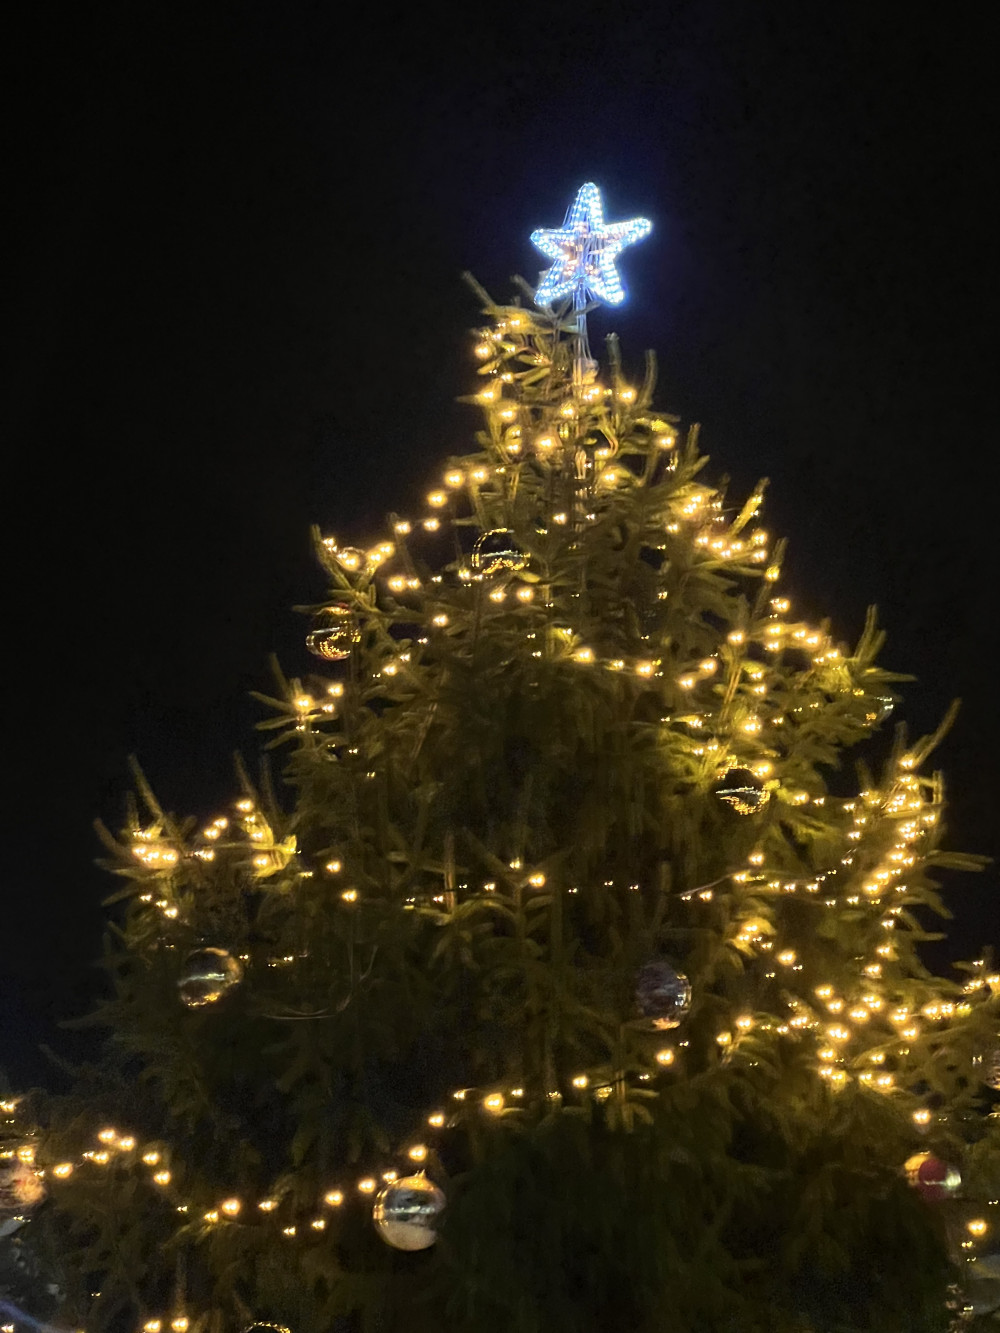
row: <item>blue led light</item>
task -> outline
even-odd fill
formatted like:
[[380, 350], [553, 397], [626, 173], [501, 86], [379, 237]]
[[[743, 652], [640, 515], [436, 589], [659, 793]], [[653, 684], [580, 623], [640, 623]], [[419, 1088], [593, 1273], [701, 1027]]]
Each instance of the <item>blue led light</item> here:
[[555, 262], [544, 275], [535, 295], [535, 303], [542, 308], [572, 295], [577, 309], [590, 298], [616, 305], [623, 301], [625, 294], [614, 261], [625, 246], [641, 239], [650, 232], [652, 224], [647, 219], [637, 218], [624, 222], [605, 224], [600, 190], [592, 183], [586, 183], [580, 189], [561, 228], [535, 230], [530, 239], [544, 255]]

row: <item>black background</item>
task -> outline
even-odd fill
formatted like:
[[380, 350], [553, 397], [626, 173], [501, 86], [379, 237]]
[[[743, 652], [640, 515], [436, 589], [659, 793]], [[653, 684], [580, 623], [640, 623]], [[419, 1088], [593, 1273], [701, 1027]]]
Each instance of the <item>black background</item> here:
[[[458, 274], [467, 267], [501, 299], [515, 271], [534, 281], [542, 262], [527, 240], [533, 227], [557, 225], [584, 179], [601, 185], [609, 218], [650, 216], [655, 232], [621, 261], [630, 301], [591, 320], [592, 341], [615, 328], [637, 370], [647, 346], [660, 356], [660, 407], [703, 422], [702, 444], [738, 494], [770, 475], [769, 525], [791, 538], [783, 591], [850, 640], [874, 601], [890, 634], [885, 664], [918, 675], [902, 711], [917, 732], [929, 730], [956, 694], [966, 707], [939, 756], [949, 778], [951, 846], [996, 854], [995, 532], [996, 117], [987, 20], [908, 5], [595, 4], [526, 9], [273, 4], [33, 7], [11, 49], [7, 214], [19, 227], [7, 249], [9, 358], [6, 391], [6, 781], [0, 985], [0, 1061], [20, 1084], [49, 1077], [37, 1043], [82, 1049], [54, 1023], [85, 1008], [95, 992], [105, 877], [93, 867], [95, 815], [117, 827], [134, 751], [167, 808], [214, 817], [234, 795], [231, 751], [254, 748], [252, 688], [266, 688], [272, 648], [290, 673], [309, 669], [293, 605], [320, 596], [307, 527], [363, 538], [391, 508], [410, 513], [449, 453], [469, 448], [473, 414], [452, 402], [473, 380], [467, 331], [480, 317]], [[967, 956], [996, 935], [995, 872], [949, 880], [954, 954]]]

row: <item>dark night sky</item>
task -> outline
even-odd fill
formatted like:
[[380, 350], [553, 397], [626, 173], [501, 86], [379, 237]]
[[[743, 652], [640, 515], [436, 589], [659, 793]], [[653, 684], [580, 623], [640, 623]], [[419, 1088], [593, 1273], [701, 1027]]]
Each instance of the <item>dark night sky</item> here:
[[[769, 525], [791, 538], [786, 588], [799, 607], [853, 638], [871, 601], [890, 632], [885, 664], [918, 675], [902, 713], [923, 732], [958, 694], [966, 707], [939, 756], [951, 783], [950, 844], [996, 855], [997, 722], [994, 621], [995, 371], [987, 365], [996, 295], [994, 74], [987, 20], [899, 6], [711, 3], [470, 8], [458, 27], [450, 8], [294, 4], [85, 6], [33, 15], [12, 55], [15, 158], [4, 178], [20, 238], [6, 249], [13, 349], [7, 381], [7, 849], [0, 959], [1, 1061], [21, 1084], [47, 1076], [38, 1041], [78, 1049], [54, 1021], [82, 1010], [95, 990], [105, 877], [93, 868], [95, 815], [116, 825], [134, 751], [169, 809], [211, 817], [233, 796], [231, 751], [254, 746], [249, 688], [266, 688], [272, 648], [290, 673], [309, 669], [293, 604], [320, 596], [307, 525], [361, 537], [390, 509], [408, 510], [449, 453], [468, 447], [472, 416], [454, 402], [474, 373], [465, 335], [479, 314], [458, 274], [468, 267], [499, 297], [513, 272], [537, 276], [530, 229], [558, 223], [580, 182], [597, 180], [612, 218], [646, 214], [656, 229], [622, 264], [631, 301], [592, 320], [592, 337], [616, 329], [633, 364], [652, 346], [661, 360], [660, 406], [703, 422], [703, 445], [738, 493], [770, 475]], [[951, 883], [957, 954], [996, 937], [995, 871]]]

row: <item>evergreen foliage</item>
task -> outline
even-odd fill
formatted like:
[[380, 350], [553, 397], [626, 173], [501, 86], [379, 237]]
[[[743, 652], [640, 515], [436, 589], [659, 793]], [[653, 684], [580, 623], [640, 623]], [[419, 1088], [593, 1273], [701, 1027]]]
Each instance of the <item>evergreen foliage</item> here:
[[[481, 424], [472, 453], [449, 460], [423, 520], [390, 519], [383, 541], [362, 551], [316, 535], [331, 592], [313, 612], [342, 660], [308, 680], [277, 678], [267, 745], [285, 755], [280, 792], [248, 779], [231, 818], [202, 828], [166, 815], [137, 771], [139, 804], [109, 848], [109, 866], [121, 877], [105, 959], [112, 993], [92, 1020], [108, 1028], [107, 1057], [46, 1113], [45, 1163], [77, 1162], [51, 1208], [73, 1275], [66, 1316], [92, 1333], [187, 1316], [193, 1329], [234, 1330], [270, 1320], [299, 1333], [584, 1333], [629, 1328], [638, 1333], [938, 1333], [956, 1317], [945, 1301], [969, 1254], [966, 1226], [1000, 1190], [996, 1121], [976, 1064], [997, 1044], [996, 977], [982, 958], [960, 983], [931, 976], [919, 954], [943, 908], [935, 873], [980, 864], [941, 850], [942, 779], [925, 768], [936, 737], [910, 745], [899, 732], [881, 773], [853, 779], [844, 758], [883, 728], [901, 678], [876, 663], [883, 639], [872, 615], [853, 649], [796, 616], [779, 591], [783, 549], [759, 527], [763, 483], [742, 507], [705, 480], [696, 434], [654, 408], [652, 362], [640, 387], [628, 383], [613, 339], [606, 376], [574, 381], [575, 330], [567, 315], [495, 304], [482, 294], [490, 324], [478, 334]], [[361, 1182], [425, 1168], [449, 1196], [436, 1246], [420, 1254], [396, 1253], [376, 1235]], [[636, 1009], [637, 970], [661, 957], [691, 980], [692, 1005], [678, 1026], [659, 1030]], [[215, 1003], [187, 1009], [177, 995], [186, 956], [208, 945], [242, 958], [245, 978]], [[962, 1170], [963, 1196], [933, 1207], [905, 1181], [903, 1161], [925, 1148]], [[718, 792], [733, 771], [749, 774], [746, 813]]]

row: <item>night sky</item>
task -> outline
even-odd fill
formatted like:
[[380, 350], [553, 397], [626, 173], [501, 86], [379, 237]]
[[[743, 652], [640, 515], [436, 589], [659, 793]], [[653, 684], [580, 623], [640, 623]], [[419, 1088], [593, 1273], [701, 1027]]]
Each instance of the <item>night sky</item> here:
[[[922, 734], [958, 695], [964, 711], [938, 756], [950, 783], [949, 845], [998, 855], [997, 818], [995, 321], [995, 87], [987, 16], [908, 6], [711, 3], [469, 7], [302, 5], [32, 7], [11, 54], [14, 160], [4, 179], [19, 238], [5, 252], [10, 304], [6, 447], [6, 850], [0, 962], [0, 1060], [19, 1085], [52, 1079], [37, 1044], [85, 1051], [56, 1021], [85, 1010], [100, 986], [101, 897], [115, 884], [96, 868], [95, 816], [118, 828], [134, 752], [168, 809], [214, 818], [235, 795], [231, 753], [255, 751], [253, 688], [267, 689], [272, 650], [291, 675], [311, 669], [293, 606], [322, 596], [307, 529], [363, 538], [389, 510], [412, 512], [448, 454], [470, 448], [475, 414], [454, 402], [475, 375], [467, 333], [481, 317], [459, 274], [468, 268], [500, 299], [517, 271], [534, 282], [543, 262], [527, 240], [533, 227], [557, 225], [582, 181], [600, 184], [610, 219], [647, 215], [655, 232], [622, 259], [628, 304], [591, 319], [593, 344], [614, 329], [637, 370], [647, 347], [660, 357], [659, 407], [702, 422], [711, 480], [728, 473], [736, 495], [769, 476], [768, 526], [791, 539], [783, 589], [806, 616], [830, 616], [836, 635], [853, 640], [872, 601], [890, 634], [883, 663], [918, 676], [900, 713]], [[948, 879], [956, 957], [997, 937], [996, 871]]]

